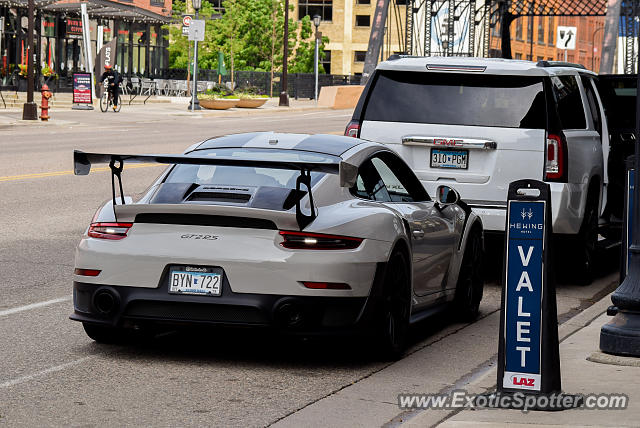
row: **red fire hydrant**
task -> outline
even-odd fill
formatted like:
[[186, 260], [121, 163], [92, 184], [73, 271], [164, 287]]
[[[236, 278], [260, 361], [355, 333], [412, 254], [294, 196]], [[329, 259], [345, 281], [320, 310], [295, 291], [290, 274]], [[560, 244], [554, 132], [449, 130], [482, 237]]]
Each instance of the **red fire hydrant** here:
[[52, 93], [49, 90], [48, 86], [44, 83], [41, 90], [42, 94], [41, 107], [41, 115], [40, 117], [42, 121], [48, 121], [49, 117], [48, 115], [49, 105], [48, 100], [52, 97]]

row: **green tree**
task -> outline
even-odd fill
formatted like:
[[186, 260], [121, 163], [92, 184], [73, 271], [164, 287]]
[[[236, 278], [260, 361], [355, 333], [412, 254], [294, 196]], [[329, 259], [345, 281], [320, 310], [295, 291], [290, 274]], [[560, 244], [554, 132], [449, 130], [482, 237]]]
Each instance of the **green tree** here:
[[[284, 0], [227, 0], [223, 2], [224, 11], [221, 18], [216, 20], [207, 20], [205, 38], [204, 42], [199, 43], [198, 56], [198, 65], [203, 69], [216, 69], [218, 65], [218, 51], [224, 52], [225, 61], [234, 70], [282, 71], [284, 20]], [[309, 16], [298, 22], [291, 18], [294, 7], [290, 4], [289, 23], [289, 72], [313, 72], [314, 40]], [[186, 36], [181, 36], [181, 25], [170, 25], [169, 30], [170, 35], [169, 52], [170, 68], [186, 68], [189, 64], [189, 43]], [[173, 0], [174, 16], [181, 16], [188, 8], [183, 0]], [[204, 1], [200, 15], [204, 17], [210, 16], [214, 11], [210, 3]], [[323, 59], [324, 44], [328, 42], [328, 38], [323, 37], [320, 54]]]

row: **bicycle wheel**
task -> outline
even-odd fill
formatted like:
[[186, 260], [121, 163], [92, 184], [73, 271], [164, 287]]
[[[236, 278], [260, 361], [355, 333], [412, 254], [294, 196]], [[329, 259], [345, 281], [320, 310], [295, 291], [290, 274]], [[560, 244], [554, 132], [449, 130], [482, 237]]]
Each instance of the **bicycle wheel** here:
[[121, 96], [118, 93], [118, 102], [117, 107], [115, 111], [115, 112], [119, 112], [121, 110], [122, 102]]
[[108, 108], [109, 101], [108, 96], [108, 92], [105, 91], [101, 97], [100, 100], [100, 108], [102, 112], [106, 112]]

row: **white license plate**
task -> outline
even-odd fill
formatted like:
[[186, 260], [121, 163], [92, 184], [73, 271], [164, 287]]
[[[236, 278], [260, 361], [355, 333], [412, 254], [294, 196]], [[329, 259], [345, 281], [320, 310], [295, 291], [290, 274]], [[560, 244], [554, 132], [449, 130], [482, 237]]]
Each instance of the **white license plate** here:
[[222, 289], [222, 272], [197, 272], [182, 270], [170, 270], [169, 283], [169, 293], [182, 294], [220, 296]]
[[431, 159], [430, 164], [431, 168], [465, 169], [468, 169], [468, 159], [469, 155], [467, 150], [453, 150], [431, 149]]

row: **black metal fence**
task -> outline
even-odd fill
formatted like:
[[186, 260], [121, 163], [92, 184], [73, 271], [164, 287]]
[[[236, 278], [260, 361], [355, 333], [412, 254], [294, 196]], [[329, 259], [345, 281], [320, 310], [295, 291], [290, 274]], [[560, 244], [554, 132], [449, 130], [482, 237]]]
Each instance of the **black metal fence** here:
[[[252, 71], [234, 71], [234, 83], [237, 89], [244, 89], [253, 88], [262, 94], [269, 95], [278, 96], [281, 90], [281, 83], [282, 73], [274, 73], [272, 82], [270, 72]], [[314, 98], [315, 80], [314, 74], [308, 73], [288, 73], [287, 87], [289, 96], [296, 99], [301, 98]], [[360, 85], [360, 76], [319, 74], [318, 79], [318, 85], [319, 89], [324, 86], [349, 85]], [[164, 79], [186, 80], [187, 76], [187, 69], [165, 69], [153, 77]], [[198, 75], [198, 81], [209, 81], [218, 82], [218, 77], [217, 70], [199, 70]], [[222, 83], [231, 82], [231, 77], [228, 75], [222, 77]]]
[[[261, 94], [279, 96], [281, 89], [281, 83], [282, 73], [274, 73], [272, 81], [271, 72], [249, 71], [234, 71], [234, 82], [236, 89], [253, 89]], [[288, 73], [287, 87], [289, 96], [296, 99], [303, 98], [314, 99], [315, 79], [314, 74], [308, 73]], [[348, 85], [360, 85], [360, 76], [319, 74], [318, 83], [319, 90], [325, 86]], [[62, 76], [56, 79], [47, 77], [46, 82], [52, 92], [73, 92], [73, 84], [71, 76], [67, 77]], [[186, 69], [165, 69], [150, 77], [158, 79], [186, 80], [188, 75]], [[6, 83], [2, 90], [26, 91], [26, 79], [19, 79], [16, 73], [15, 78]], [[207, 81], [218, 82], [217, 70], [199, 70], [198, 81]], [[36, 76], [35, 89], [39, 90], [45, 79], [40, 76]], [[231, 76], [222, 76], [222, 83], [231, 82]]]

